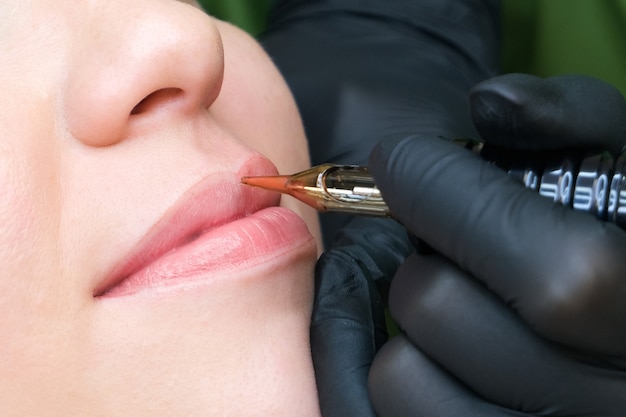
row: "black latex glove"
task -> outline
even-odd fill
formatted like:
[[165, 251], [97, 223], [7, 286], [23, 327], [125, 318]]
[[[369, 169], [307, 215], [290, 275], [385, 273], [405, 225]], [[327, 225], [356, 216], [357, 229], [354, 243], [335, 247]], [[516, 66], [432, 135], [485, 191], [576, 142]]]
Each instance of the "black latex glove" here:
[[[384, 141], [372, 154], [370, 168], [395, 217], [438, 253], [411, 255], [393, 280], [389, 301], [392, 314], [405, 333], [387, 344], [378, 354], [370, 375], [370, 390], [375, 407], [380, 417], [395, 416], [562, 416], [626, 416], [626, 232], [613, 224], [601, 222], [592, 215], [558, 205], [525, 188], [498, 168], [464, 149], [438, 139], [418, 136]], [[521, 75], [510, 75], [489, 80], [472, 91], [472, 114], [483, 137], [502, 147], [538, 151], [543, 149], [584, 148], [622, 150], [626, 140], [626, 101], [615, 89], [590, 78], [569, 76], [545, 80]]]
[[360, 218], [353, 221], [343, 229], [333, 247], [321, 256], [316, 267], [316, 291], [311, 328], [311, 343], [321, 408], [324, 416], [346, 416], [375, 417], [366, 388], [369, 370], [375, 354], [387, 339], [383, 300], [386, 296], [389, 281], [412, 248], [401, 225], [389, 219]]

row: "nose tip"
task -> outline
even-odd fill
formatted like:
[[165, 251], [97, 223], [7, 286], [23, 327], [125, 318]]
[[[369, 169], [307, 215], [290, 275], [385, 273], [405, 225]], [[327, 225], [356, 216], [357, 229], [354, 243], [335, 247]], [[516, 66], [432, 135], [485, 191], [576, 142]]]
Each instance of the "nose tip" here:
[[114, 144], [155, 124], [145, 122], [156, 119], [162, 121], [172, 117], [188, 117], [210, 106], [219, 93], [223, 77], [224, 57], [219, 33], [212, 19], [196, 8], [179, 2], [164, 2], [147, 5], [143, 3], [139, 10], [127, 10], [122, 17], [117, 9], [113, 15], [100, 10], [95, 22], [82, 30], [94, 35], [77, 39], [78, 48], [74, 49], [68, 72], [64, 107], [69, 130], [74, 137], [89, 146], [106, 146]]

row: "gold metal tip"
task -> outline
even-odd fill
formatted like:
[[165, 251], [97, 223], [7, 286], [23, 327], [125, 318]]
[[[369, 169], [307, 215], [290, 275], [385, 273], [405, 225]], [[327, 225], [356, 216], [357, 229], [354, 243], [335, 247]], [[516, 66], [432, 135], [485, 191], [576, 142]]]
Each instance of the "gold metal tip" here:
[[242, 183], [247, 185], [254, 186], [268, 190], [284, 193], [290, 192], [287, 187], [287, 183], [292, 176], [256, 176], [242, 177], [241, 180]]
[[389, 217], [389, 210], [366, 167], [343, 165], [325, 164], [291, 175], [265, 176], [251, 176], [240, 178], [243, 184], [257, 187], [289, 195], [322, 212], [340, 212], [358, 215]]

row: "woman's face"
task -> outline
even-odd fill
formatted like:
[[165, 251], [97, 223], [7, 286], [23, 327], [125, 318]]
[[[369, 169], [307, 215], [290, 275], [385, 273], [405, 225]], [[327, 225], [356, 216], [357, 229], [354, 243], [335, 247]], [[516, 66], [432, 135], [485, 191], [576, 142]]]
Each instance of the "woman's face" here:
[[[300, 215], [280, 207], [277, 195], [239, 185], [240, 176], [294, 172], [307, 166], [306, 144], [295, 106], [281, 78], [257, 45], [237, 29], [211, 19], [193, 6], [172, 0], [3, 0], [0, 4], [0, 81], [3, 92], [0, 102], [0, 266], [0, 415], [5, 416], [260, 416], [312, 416], [318, 413], [309, 354], [308, 335], [316, 245]], [[315, 215], [299, 206], [293, 209], [310, 221]]]

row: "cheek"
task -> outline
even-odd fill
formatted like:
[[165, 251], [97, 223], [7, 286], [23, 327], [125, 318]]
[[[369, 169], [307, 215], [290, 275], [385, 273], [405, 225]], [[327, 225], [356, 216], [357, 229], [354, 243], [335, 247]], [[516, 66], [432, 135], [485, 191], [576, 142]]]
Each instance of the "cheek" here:
[[25, 277], [33, 276], [34, 263], [38, 263], [36, 257], [36, 237], [33, 204], [29, 199], [15, 194], [15, 190], [7, 191], [6, 184], [0, 184], [3, 188], [2, 202], [0, 206], [0, 262], [3, 271], [0, 277], [0, 290], [3, 299], [9, 298], [9, 293], [13, 299], [13, 294], [17, 287], [21, 287]]
[[[22, 276], [26, 276], [28, 271], [37, 267], [39, 263], [47, 258], [54, 259], [55, 253], [60, 210], [60, 199], [61, 191], [58, 185], [58, 172], [56, 168], [56, 158], [51, 147], [43, 145], [39, 148], [32, 136], [38, 136], [38, 132], [33, 135], [21, 135], [22, 142], [3, 152], [0, 171], [0, 187], [2, 194], [0, 201], [0, 261], [5, 272], [12, 271], [16, 280]], [[2, 283], [8, 278], [3, 276]]]
[[[58, 185], [57, 145], [59, 141], [55, 140], [53, 124], [33, 122], [41, 119], [46, 106], [32, 109], [21, 107], [19, 117], [7, 109], [0, 120], [0, 125], [5, 132], [11, 132], [10, 136], [5, 137], [0, 148], [0, 264], [2, 268], [0, 275], [0, 337], [4, 338], [9, 329], [4, 328], [14, 322], [27, 331], [32, 331], [23, 325], [28, 321], [27, 315], [43, 314], [39, 308], [47, 309], [52, 303], [51, 289], [57, 289], [61, 274], [60, 266], [58, 229], [61, 207], [60, 201], [61, 191]], [[35, 113], [41, 117], [35, 118]]]
[[276, 68], [257, 42], [237, 29], [222, 23], [219, 27], [224, 46], [225, 60], [225, 74], [220, 96], [211, 108], [211, 112], [225, 125], [235, 132], [242, 142], [269, 157], [277, 166], [281, 173], [291, 172], [307, 168], [309, 164], [307, 145], [303, 129], [295, 103], [285, 82]]
[[[68, 381], [63, 380], [80, 361], [73, 343], [80, 328], [80, 304], [71, 298], [71, 267], [63, 258], [60, 227], [63, 190], [60, 186], [60, 147], [63, 142], [56, 129], [53, 117], [46, 117], [51, 108], [45, 100], [36, 103], [32, 100], [19, 100], [33, 107], [20, 106], [20, 113], [11, 114], [12, 107], [4, 106], [0, 122], [0, 128], [12, 134], [4, 137], [0, 146], [0, 297], [0, 394], [4, 406], [19, 410], [35, 406], [32, 401], [32, 392], [38, 392], [37, 403], [54, 404], [58, 399], [48, 397], [47, 386], [68, 387]], [[34, 415], [25, 411], [22, 415]]]

